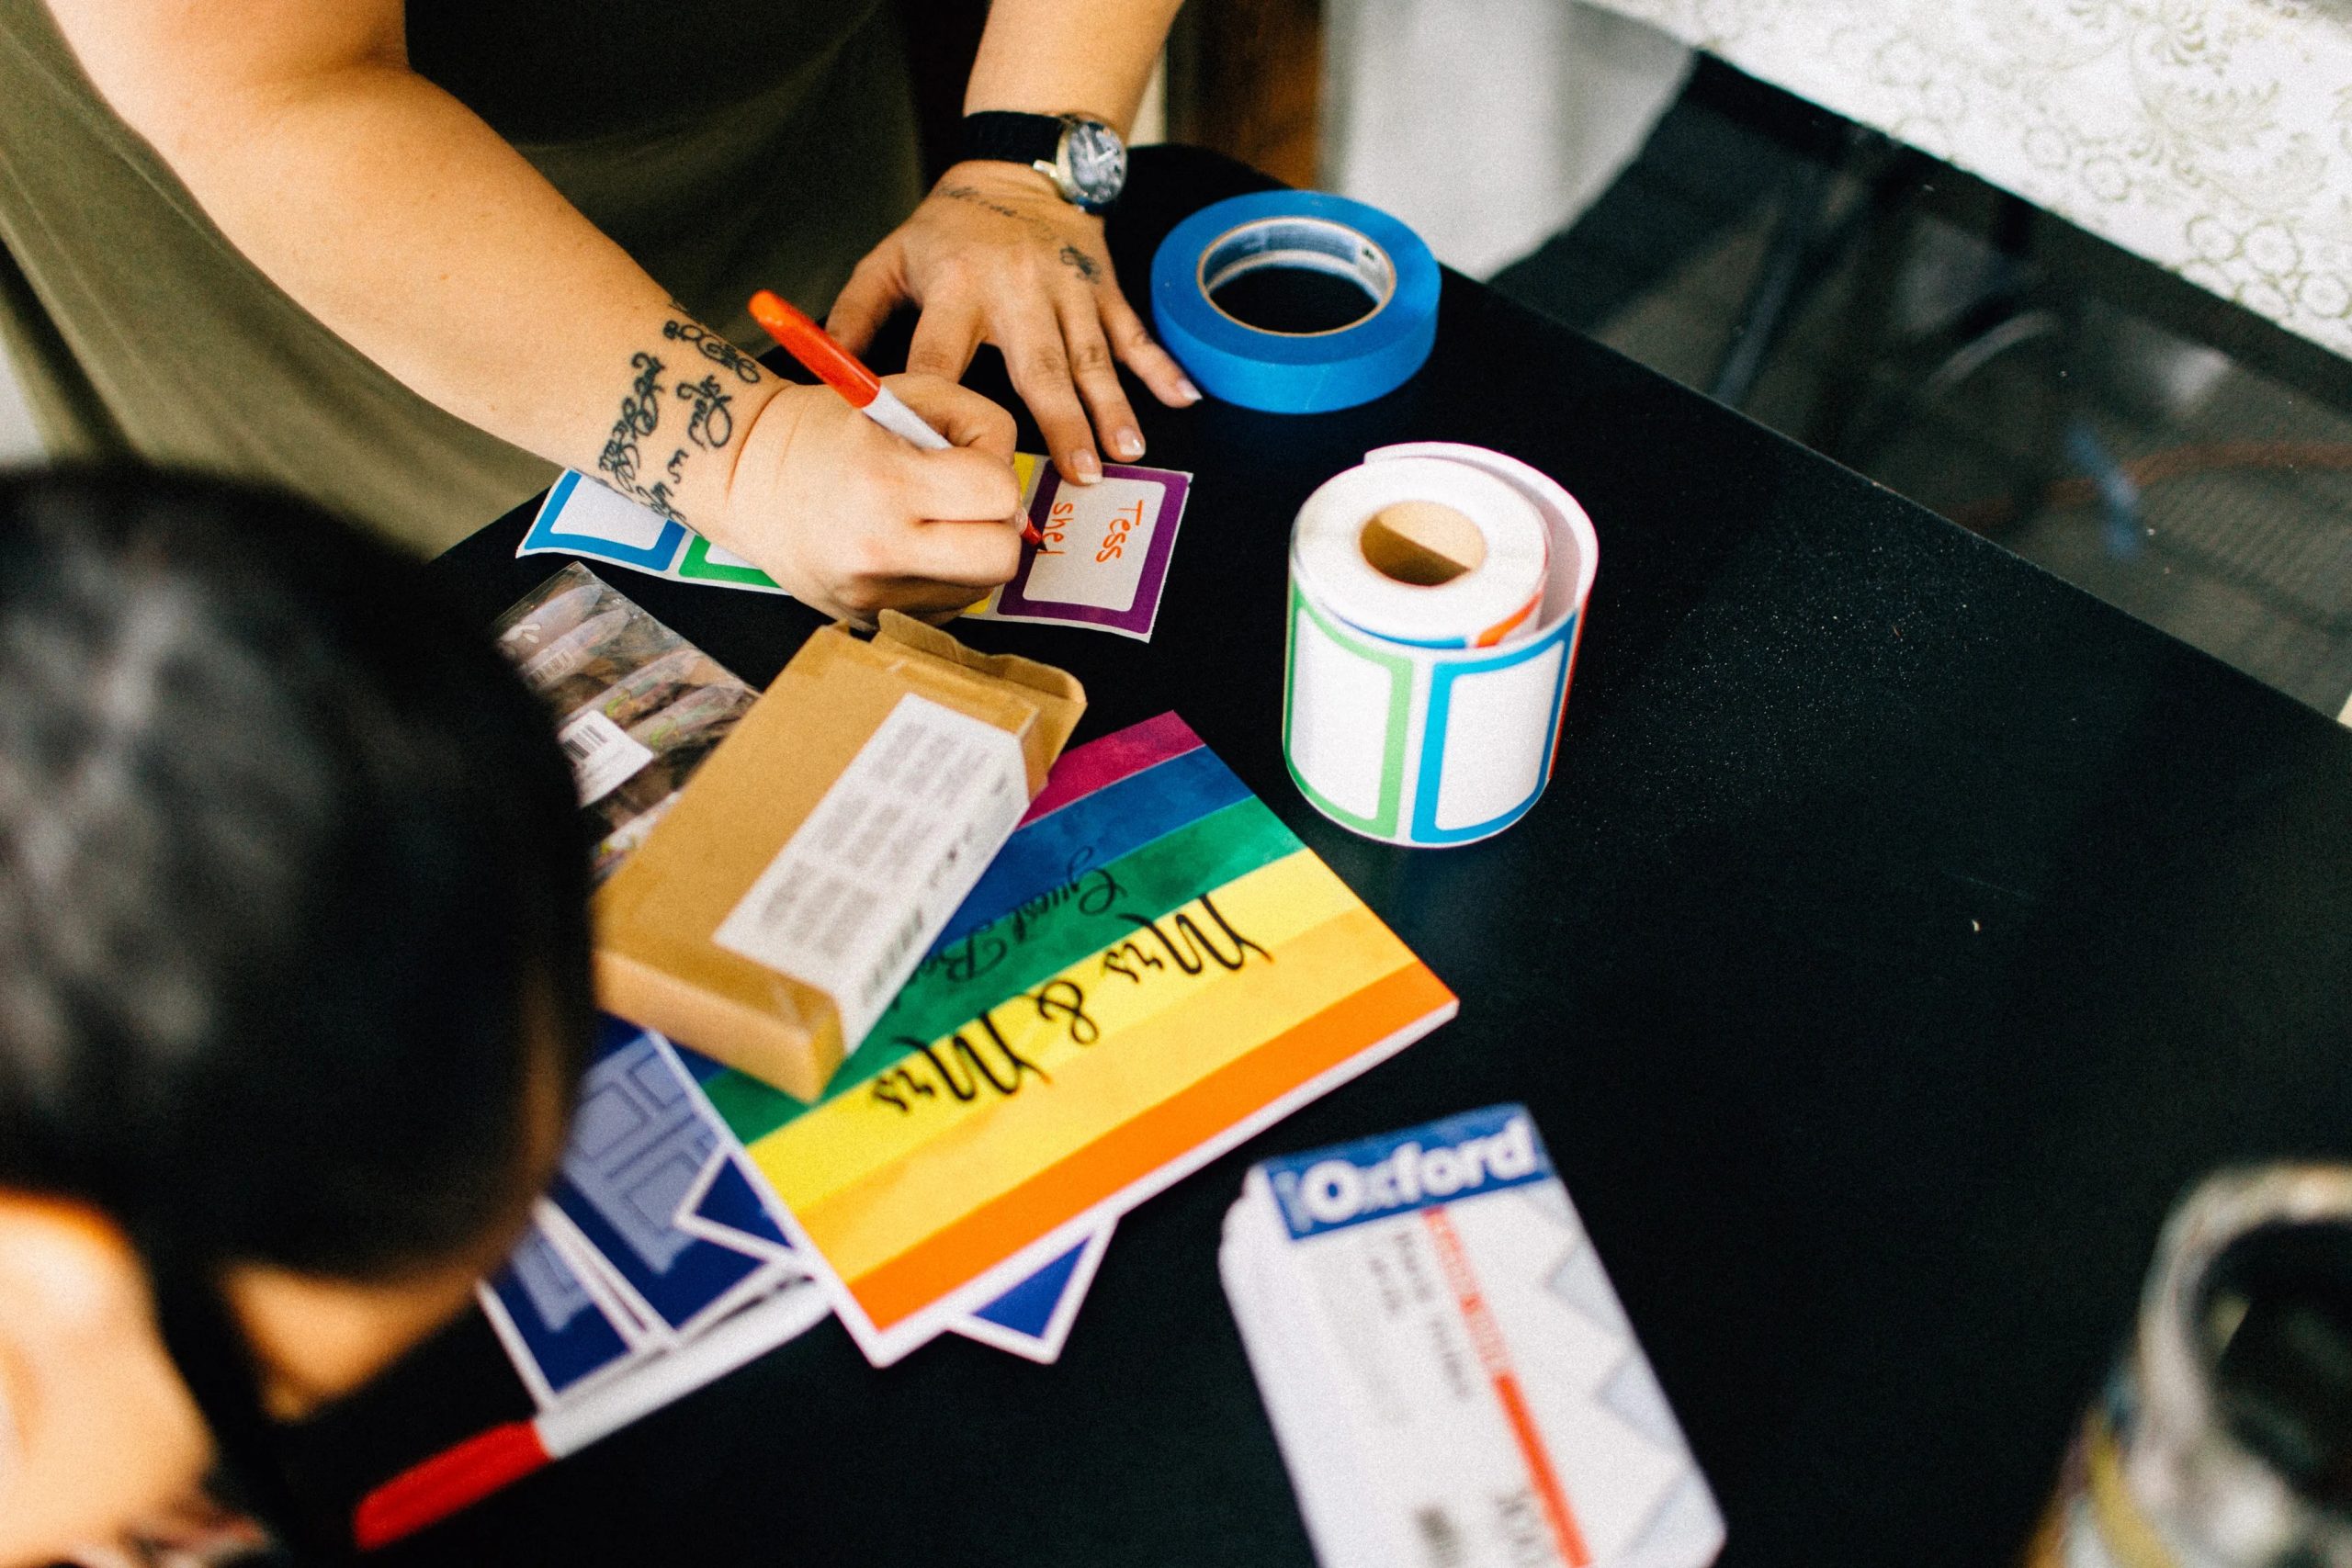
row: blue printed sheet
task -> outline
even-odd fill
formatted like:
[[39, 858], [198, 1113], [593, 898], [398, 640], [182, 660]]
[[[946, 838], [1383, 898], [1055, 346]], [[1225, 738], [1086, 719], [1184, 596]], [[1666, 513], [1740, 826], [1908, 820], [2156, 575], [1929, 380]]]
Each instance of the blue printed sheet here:
[[[509, 1260], [477, 1291], [481, 1303], [526, 1386], [543, 1409], [571, 1400], [805, 1277], [759, 1178], [698, 1086], [716, 1066], [651, 1032], [609, 1017], [603, 1021], [559, 1174]], [[1050, 1362], [1058, 1354], [1110, 1235], [1107, 1228], [956, 1325], [968, 1337], [1032, 1359]]]

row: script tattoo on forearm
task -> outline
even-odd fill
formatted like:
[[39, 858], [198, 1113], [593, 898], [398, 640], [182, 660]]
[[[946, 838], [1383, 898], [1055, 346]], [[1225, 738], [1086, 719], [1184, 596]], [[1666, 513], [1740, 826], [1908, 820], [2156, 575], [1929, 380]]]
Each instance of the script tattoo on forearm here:
[[687, 430], [688, 438], [696, 446], [710, 451], [726, 446], [732, 436], [731, 395], [722, 390], [720, 381], [713, 374], [694, 384], [680, 383], [674, 395], [691, 404]]
[[[634, 376], [597, 462], [598, 470], [609, 486], [670, 520], [684, 522], [676, 502], [690, 456], [696, 450], [716, 451], [727, 446], [734, 435], [732, 397], [716, 373], [665, 388], [661, 378], [668, 367], [653, 352], [639, 352], [631, 357]], [[756, 384], [762, 377], [757, 364], [732, 344], [688, 319], [672, 319], [663, 327], [663, 339], [690, 344], [707, 360], [726, 369], [743, 384]], [[676, 446], [662, 468], [662, 478], [648, 482], [644, 445], [661, 429], [664, 391], [688, 405], [684, 444]]]
[[673, 320], [664, 324], [663, 336], [669, 341], [682, 341], [693, 346], [706, 358], [729, 370], [745, 385], [756, 384], [762, 377], [757, 363], [726, 339], [711, 333], [692, 320]]
[[678, 475], [674, 459], [669, 468], [669, 478], [648, 485], [643, 479], [644, 459], [641, 443], [655, 434], [660, 427], [662, 361], [649, 352], [634, 354], [630, 364], [637, 373], [621, 404], [596, 466], [611, 487], [671, 520], [682, 522], [672, 496]]

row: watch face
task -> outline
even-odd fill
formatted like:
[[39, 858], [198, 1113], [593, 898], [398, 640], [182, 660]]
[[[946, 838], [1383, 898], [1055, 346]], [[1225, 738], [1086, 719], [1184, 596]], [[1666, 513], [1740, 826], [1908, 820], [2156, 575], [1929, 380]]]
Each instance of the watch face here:
[[1087, 120], [1071, 120], [1065, 138], [1064, 148], [1067, 165], [1080, 199], [1089, 206], [1106, 205], [1119, 195], [1126, 176], [1127, 154], [1122, 141], [1108, 126]]

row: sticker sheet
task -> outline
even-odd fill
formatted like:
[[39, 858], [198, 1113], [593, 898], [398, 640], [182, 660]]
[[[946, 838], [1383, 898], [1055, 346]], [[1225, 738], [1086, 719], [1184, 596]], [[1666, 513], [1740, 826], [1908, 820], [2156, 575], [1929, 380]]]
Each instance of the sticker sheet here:
[[[1026, 453], [1014, 455], [1025, 511], [1043, 542], [1023, 544], [1015, 577], [965, 612], [970, 617], [1093, 627], [1148, 641], [1153, 628], [1189, 490], [1188, 473], [1110, 463], [1097, 485], [1067, 486], [1046, 459]], [[667, 519], [574, 471], [566, 471], [550, 490], [516, 554], [566, 553], [673, 580], [781, 594], [786, 592], [751, 562], [718, 547], [678, 521]]]
[[727, 1162], [724, 1132], [662, 1037], [613, 1020], [603, 1027], [598, 1055], [584, 1081], [572, 1134], [548, 1199], [602, 1269], [627, 1307], [661, 1338], [687, 1337], [762, 1291], [780, 1264], [773, 1251], [729, 1246], [683, 1224]]
[[616, 1309], [607, 1308], [543, 1224], [536, 1219], [505, 1264], [479, 1288], [483, 1308], [536, 1403], [543, 1409], [588, 1388], [630, 1362], [633, 1343]]
[[1457, 1003], [1446, 987], [1172, 713], [1067, 752], [1012, 839], [875, 1028], [813, 1105], [724, 1069], [703, 1079], [706, 1091], [780, 1201], [787, 1232], [870, 1360], [884, 1365], [972, 1316], [1167, 1185], [1452, 1017]]
[[[526, 1386], [542, 1410], [575, 1404], [619, 1375], [686, 1343], [724, 1319], [808, 1277], [760, 1176], [698, 1085], [723, 1069], [651, 1032], [608, 1017], [603, 1022], [560, 1173], [506, 1264], [478, 1288], [478, 1299]], [[1057, 1359], [1111, 1234], [1106, 1225], [951, 1327], [982, 1343], [1044, 1363]]]
[[744, 1167], [741, 1151], [663, 1038], [615, 1019], [602, 1022], [569, 1143], [550, 1190], [535, 1208], [533, 1224], [504, 1266], [480, 1287], [478, 1298], [526, 1385], [544, 1409], [571, 1400], [639, 1361], [682, 1344], [719, 1320], [806, 1276], [774, 1212]]
[[961, 1336], [1046, 1365], [1057, 1360], [1112, 1235], [1114, 1222], [1107, 1222], [1091, 1236], [993, 1301], [950, 1323], [950, 1330]]

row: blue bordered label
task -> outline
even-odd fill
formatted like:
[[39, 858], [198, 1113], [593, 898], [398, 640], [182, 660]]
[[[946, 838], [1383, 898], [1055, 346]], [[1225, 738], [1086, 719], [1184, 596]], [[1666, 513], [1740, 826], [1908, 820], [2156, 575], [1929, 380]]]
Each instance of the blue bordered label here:
[[[1508, 827], [1532, 807], [1547, 787], [1554, 763], [1573, 660], [1574, 641], [1582, 615], [1572, 615], [1547, 635], [1496, 659], [1476, 662], [1438, 662], [1432, 666], [1426, 721], [1418, 768], [1409, 839], [1417, 843], [1454, 844], [1488, 837]], [[1454, 686], [1460, 680], [1489, 675], [1548, 655], [1558, 659], [1537, 774], [1524, 796], [1502, 812], [1484, 820], [1450, 828], [1440, 826], [1437, 817], [1443, 777], [1445, 744], [1451, 727]]]
[[517, 554], [540, 549], [564, 550], [661, 572], [670, 569], [689, 533], [684, 524], [668, 518], [651, 544], [641, 547], [627, 545], [604, 535], [578, 535], [563, 533], [557, 525], [583, 478], [577, 471], [566, 470], [550, 490]]

